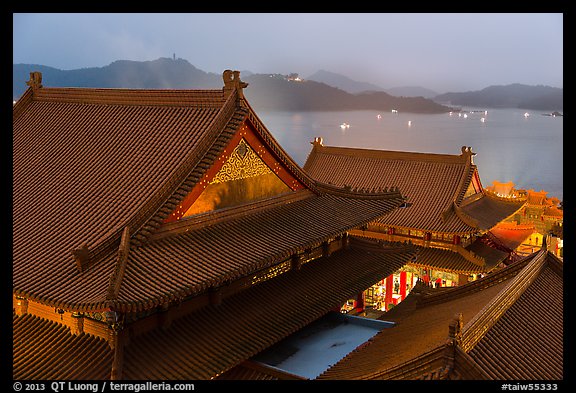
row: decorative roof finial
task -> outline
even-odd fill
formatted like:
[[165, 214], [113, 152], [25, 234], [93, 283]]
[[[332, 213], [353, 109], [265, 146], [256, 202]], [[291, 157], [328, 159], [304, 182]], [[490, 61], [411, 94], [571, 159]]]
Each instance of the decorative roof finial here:
[[235, 89], [238, 93], [239, 98], [243, 99], [244, 97], [243, 92], [243, 88], [247, 87], [249, 84], [240, 80], [240, 71], [225, 70], [223, 73], [223, 77], [224, 85], [223, 90], [226, 97], [228, 97]]
[[72, 250], [72, 253], [74, 257], [79, 272], [83, 272], [84, 269], [86, 265], [90, 260], [90, 251], [87, 245], [85, 244], [80, 247]]
[[461, 157], [463, 157], [465, 161], [470, 161], [471, 164], [473, 164], [473, 162], [472, 157], [477, 154], [473, 152], [471, 147], [462, 146], [461, 149]]
[[453, 318], [449, 326], [449, 340], [456, 344], [460, 343], [462, 338], [463, 322], [463, 318], [462, 313], [457, 313]]
[[36, 90], [42, 87], [42, 73], [37, 71], [33, 72], [30, 72], [30, 80], [25, 83], [32, 88], [34, 90]]
[[321, 137], [315, 137], [313, 141], [311, 143], [314, 147], [321, 146], [323, 146], [323, 138]]

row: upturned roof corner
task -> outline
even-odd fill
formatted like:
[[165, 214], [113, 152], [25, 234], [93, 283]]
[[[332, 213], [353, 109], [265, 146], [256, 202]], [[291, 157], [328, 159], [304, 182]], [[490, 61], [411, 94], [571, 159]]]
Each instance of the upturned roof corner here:
[[249, 84], [240, 80], [240, 71], [225, 70], [223, 73], [223, 77], [224, 85], [223, 90], [225, 98], [229, 97], [232, 92], [236, 90], [240, 99], [244, 99], [243, 91], [244, 87], [245, 89]]

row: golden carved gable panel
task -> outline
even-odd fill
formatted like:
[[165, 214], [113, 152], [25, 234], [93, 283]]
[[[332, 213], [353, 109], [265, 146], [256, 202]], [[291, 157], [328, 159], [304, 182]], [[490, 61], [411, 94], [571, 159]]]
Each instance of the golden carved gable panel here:
[[222, 183], [234, 180], [244, 179], [272, 173], [271, 169], [263, 162], [243, 138], [236, 147], [226, 162], [212, 180], [210, 184]]
[[199, 196], [182, 216], [187, 217], [215, 210], [237, 206], [250, 202], [281, 195], [291, 191], [290, 187], [279, 178], [276, 173], [277, 169], [272, 170], [259, 156], [245, 140], [241, 139], [226, 161]]

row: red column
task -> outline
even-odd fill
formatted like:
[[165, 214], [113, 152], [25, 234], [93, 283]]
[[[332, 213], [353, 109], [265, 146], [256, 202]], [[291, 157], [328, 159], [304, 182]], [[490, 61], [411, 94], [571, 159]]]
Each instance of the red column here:
[[454, 235], [453, 240], [453, 244], [457, 245], [460, 244], [460, 236], [456, 235]]
[[401, 302], [406, 296], [406, 273], [405, 271], [401, 271], [400, 274], [400, 298]]
[[393, 283], [393, 275], [391, 275], [386, 278], [386, 287], [385, 302], [386, 312], [388, 309], [388, 304], [392, 303]]
[[364, 310], [364, 293], [362, 292], [360, 292], [357, 296], [355, 304], [356, 310], [356, 311], [360, 313], [361, 312]]

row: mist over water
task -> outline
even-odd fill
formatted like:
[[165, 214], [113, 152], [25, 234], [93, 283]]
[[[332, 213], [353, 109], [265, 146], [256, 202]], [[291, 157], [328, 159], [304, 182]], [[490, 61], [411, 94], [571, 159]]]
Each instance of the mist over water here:
[[[277, 140], [299, 165], [303, 166], [311, 149], [310, 142], [316, 137], [322, 137], [324, 145], [427, 153], [460, 154], [462, 146], [470, 146], [476, 154], [473, 159], [478, 168], [483, 187], [489, 187], [494, 180], [502, 182], [512, 181], [517, 189], [545, 190], [551, 196], [563, 199], [563, 117], [542, 116], [543, 111], [516, 109], [496, 109], [466, 108], [466, 112], [447, 114], [419, 114], [370, 111], [322, 112], [256, 112]], [[344, 122], [351, 127], [340, 127]]]

